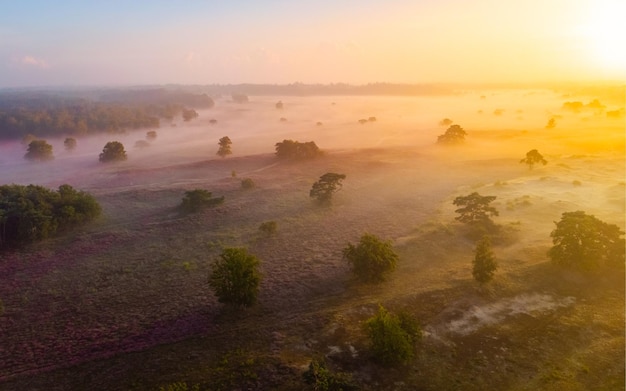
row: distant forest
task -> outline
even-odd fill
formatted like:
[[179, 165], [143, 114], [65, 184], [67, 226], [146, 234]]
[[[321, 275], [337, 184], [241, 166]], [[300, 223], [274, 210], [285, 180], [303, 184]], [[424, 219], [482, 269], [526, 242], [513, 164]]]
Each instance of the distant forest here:
[[19, 139], [31, 135], [37, 137], [60, 136], [69, 135], [78, 136], [106, 132], [114, 133], [137, 129], [159, 127], [161, 119], [171, 121], [188, 107], [201, 109], [213, 107], [214, 101], [207, 95], [181, 91], [173, 91], [160, 88], [147, 90], [113, 90], [91, 91], [85, 90], [63, 91], [46, 91], [10, 90], [0, 91], [0, 139]]

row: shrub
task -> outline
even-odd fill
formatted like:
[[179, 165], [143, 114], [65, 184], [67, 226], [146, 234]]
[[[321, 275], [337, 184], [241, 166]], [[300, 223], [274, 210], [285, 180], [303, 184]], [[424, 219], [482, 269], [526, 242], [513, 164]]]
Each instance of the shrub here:
[[212, 198], [212, 193], [206, 190], [202, 189], [193, 189], [195, 190], [186, 191], [181, 204], [181, 209], [185, 212], [190, 213], [199, 211], [204, 208], [213, 206], [221, 204], [224, 200], [224, 196], [216, 198]]
[[415, 320], [407, 313], [403, 313], [399, 316], [388, 312], [383, 306], [379, 306], [379, 310], [377, 314], [366, 321], [366, 330], [370, 340], [372, 353], [377, 361], [384, 365], [389, 366], [405, 363], [412, 359], [414, 355], [414, 346], [421, 334], [419, 326]]
[[398, 256], [393, 249], [390, 241], [383, 241], [376, 236], [371, 234], [364, 234], [356, 246], [349, 244], [343, 251], [343, 256], [350, 264], [355, 275], [361, 280], [367, 282], [379, 282], [384, 281], [385, 277], [395, 269], [398, 260]]
[[357, 386], [353, 381], [349, 375], [340, 372], [335, 373], [328, 369], [325, 360], [321, 359], [313, 359], [310, 363], [307, 371], [303, 373], [303, 378], [306, 383], [312, 386], [314, 391], [343, 391], [358, 390]]
[[251, 189], [255, 187], [255, 185], [254, 181], [250, 178], [246, 178], [241, 181], [241, 187], [244, 189]]
[[219, 302], [232, 305], [249, 307], [253, 305], [257, 299], [259, 285], [261, 277], [258, 271], [259, 261], [257, 257], [248, 253], [246, 248], [226, 248], [222, 252], [217, 260], [212, 264], [212, 271], [209, 277], [209, 284], [218, 298]]
[[277, 223], [274, 221], [268, 221], [261, 223], [259, 227], [259, 231], [267, 235], [271, 235], [275, 233], [277, 230]]
[[75, 149], [77, 145], [77, 143], [76, 139], [72, 138], [66, 138], [64, 141], [64, 146], [67, 151], [71, 151]]

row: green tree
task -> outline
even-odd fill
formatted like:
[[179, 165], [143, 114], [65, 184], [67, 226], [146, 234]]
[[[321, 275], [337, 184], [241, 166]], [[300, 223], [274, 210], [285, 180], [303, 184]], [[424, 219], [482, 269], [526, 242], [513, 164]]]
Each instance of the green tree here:
[[224, 201], [224, 196], [216, 198], [212, 198], [212, 193], [206, 190], [202, 189], [193, 189], [195, 190], [186, 191], [181, 203], [180, 207], [184, 212], [189, 213], [197, 212], [207, 207], [214, 206], [220, 204]]
[[183, 108], [182, 111], [182, 116], [184, 121], [187, 122], [191, 121], [193, 119], [197, 118], [199, 115], [195, 110], [191, 109], [187, 109]]
[[414, 356], [415, 344], [421, 335], [421, 332], [418, 324], [409, 314], [403, 313], [399, 316], [389, 312], [382, 306], [379, 306], [379, 310], [377, 314], [366, 321], [366, 329], [370, 340], [372, 352], [374, 356], [381, 364], [389, 366], [405, 363], [411, 360]]
[[0, 248], [16, 246], [48, 238], [60, 231], [64, 231], [94, 219], [100, 215], [101, 209], [94, 197], [87, 193], [81, 191], [77, 191], [68, 185], [61, 185], [57, 191], [34, 185], [2, 185], [0, 189]]
[[463, 128], [456, 124], [450, 126], [443, 135], [438, 136], [437, 142], [441, 144], [446, 144], [450, 145], [459, 144], [463, 143], [465, 141], [465, 137], [467, 133]]
[[488, 236], [485, 235], [477, 244], [473, 261], [472, 275], [476, 281], [482, 285], [492, 280], [497, 268], [497, 265], [494, 254], [491, 247], [491, 242]]
[[351, 244], [343, 249], [343, 256], [351, 266], [354, 274], [361, 280], [367, 282], [382, 282], [388, 274], [392, 272], [395, 268], [399, 258], [393, 249], [391, 241], [384, 241], [374, 235], [366, 233], [362, 235], [359, 242], [356, 246]]
[[455, 219], [463, 223], [470, 224], [481, 224], [492, 225], [493, 223], [490, 217], [493, 216], [498, 216], [499, 214], [495, 207], [490, 206], [490, 203], [496, 199], [496, 196], [481, 196], [478, 192], [474, 192], [469, 195], [456, 197], [452, 204], [461, 207], [454, 211], [459, 214]]
[[28, 145], [28, 150], [24, 157], [25, 159], [37, 161], [48, 161], [54, 159], [53, 151], [53, 147], [44, 140], [33, 140]]
[[303, 375], [304, 382], [312, 386], [313, 391], [344, 391], [357, 390], [358, 388], [349, 375], [339, 372], [334, 372], [329, 369], [324, 359], [312, 359], [307, 370]]
[[584, 211], [564, 212], [560, 221], [555, 223], [557, 228], [551, 232], [553, 247], [548, 251], [548, 255], [555, 264], [565, 267], [584, 270], [593, 270], [605, 266], [623, 269], [625, 257], [625, 240], [621, 236], [625, 234], [617, 225], [605, 223], [592, 215], [588, 215]]
[[117, 141], [110, 141], [112, 142], [107, 142], [99, 156], [99, 162], [108, 162], [123, 161], [127, 159], [126, 151], [123, 144]]
[[209, 284], [218, 298], [219, 302], [232, 305], [249, 307], [256, 303], [261, 278], [258, 268], [260, 262], [256, 256], [249, 254], [245, 248], [225, 248], [220, 255], [218, 259], [214, 261], [209, 279]]
[[526, 153], [526, 157], [525, 158], [520, 160], [520, 163], [523, 163], [528, 165], [531, 170], [535, 164], [542, 163], [540, 164], [545, 165], [547, 164], [547, 160], [545, 160], [543, 156], [539, 153], [537, 149], [533, 149]]
[[77, 143], [76, 139], [72, 138], [66, 138], [64, 141], [64, 146], [67, 151], [72, 151], [76, 148], [77, 144]]
[[217, 154], [218, 155], [223, 158], [233, 153], [232, 152], [231, 147], [232, 143], [231, 139], [227, 136], [223, 136], [225, 137], [220, 138], [218, 143], [219, 147]]
[[318, 181], [313, 184], [309, 194], [311, 198], [315, 198], [321, 203], [330, 203], [332, 198], [333, 194], [340, 190], [342, 186], [342, 181], [346, 178], [346, 174], [327, 173], [322, 175]]
[[281, 142], [275, 144], [276, 154], [277, 157], [283, 159], [310, 159], [321, 155], [323, 153], [313, 141], [300, 143], [300, 142], [286, 139]]

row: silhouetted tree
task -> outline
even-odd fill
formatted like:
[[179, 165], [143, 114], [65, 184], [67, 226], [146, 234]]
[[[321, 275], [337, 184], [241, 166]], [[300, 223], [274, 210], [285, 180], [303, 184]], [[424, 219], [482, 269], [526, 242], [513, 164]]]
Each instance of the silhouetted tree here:
[[67, 151], [71, 151], [75, 149], [77, 145], [77, 143], [76, 139], [72, 138], [66, 138], [64, 141], [64, 146]]
[[276, 109], [283, 109], [283, 103], [282, 101], [278, 101], [275, 105]]
[[443, 118], [439, 123], [440, 126], [449, 126], [453, 124], [453, 122], [452, 120], [448, 118]]
[[185, 122], [187, 122], [198, 117], [199, 115], [195, 110], [191, 109], [184, 109], [183, 107], [182, 112], [182, 117]]
[[139, 140], [135, 142], [134, 147], [137, 148], [145, 148], [150, 146], [150, 144], [148, 141], [144, 140]]
[[528, 165], [531, 170], [535, 164], [542, 163], [540, 164], [545, 165], [547, 164], [547, 160], [545, 160], [543, 156], [539, 153], [537, 149], [533, 149], [526, 153], [526, 157], [525, 158], [520, 160], [520, 163], [523, 163]]
[[157, 137], [157, 132], [153, 130], [154, 131], [148, 131], [146, 134], [146, 139], [151, 141], [156, 139]]
[[223, 158], [232, 153], [231, 147], [232, 143], [231, 139], [227, 136], [223, 136], [225, 137], [220, 138], [218, 143], [219, 147], [217, 154], [218, 155]]
[[53, 147], [44, 140], [35, 140], [30, 142], [27, 153], [24, 156], [25, 159], [37, 161], [46, 161], [54, 159], [53, 151]]
[[463, 223], [469, 224], [484, 223], [493, 224], [490, 218], [492, 216], [498, 216], [499, 214], [495, 207], [490, 206], [490, 203], [496, 199], [496, 196], [481, 196], [478, 192], [474, 192], [469, 195], [456, 197], [453, 203], [456, 206], [460, 206], [460, 208], [454, 211], [459, 214], [455, 219]]
[[488, 236], [484, 236], [477, 244], [475, 251], [475, 256], [473, 262], [472, 274], [475, 280], [482, 285], [492, 280], [497, 267], [497, 265], [494, 254], [491, 248], [491, 243]]
[[346, 178], [346, 174], [328, 173], [322, 175], [318, 181], [314, 183], [311, 189], [309, 194], [311, 198], [315, 198], [321, 203], [330, 203], [331, 200], [334, 193], [340, 190], [342, 186], [342, 180]]
[[551, 129], [555, 128], [556, 124], [556, 119], [554, 118], [550, 118], [548, 122], [545, 127], [547, 129]]
[[620, 237], [625, 234], [617, 225], [605, 223], [592, 215], [588, 215], [584, 211], [564, 212], [560, 221], [555, 223], [557, 228], [551, 232], [553, 247], [548, 251], [548, 255], [555, 264], [570, 268], [586, 270], [592, 270], [602, 266], [608, 266], [623, 269], [625, 258], [625, 239]]
[[107, 143], [104, 147], [102, 152], [99, 156], [99, 162], [108, 162], [123, 161], [127, 159], [126, 151], [125, 150], [123, 144], [117, 141], [112, 141]]
[[464, 142], [467, 134], [465, 130], [458, 125], [451, 125], [446, 131], [443, 135], [438, 136], [438, 143], [451, 145], [456, 144], [460, 144]]
[[214, 261], [209, 279], [209, 284], [221, 303], [230, 304], [237, 306], [249, 307], [256, 303], [261, 277], [258, 268], [260, 262], [256, 256], [249, 254], [245, 248], [225, 248], [220, 255], [218, 259]]
[[232, 100], [236, 103], [247, 103], [249, 100], [248, 96], [244, 94], [238, 93], [234, 94], [232, 94]]
[[359, 242], [356, 246], [349, 244], [343, 251], [343, 256], [351, 266], [354, 274], [361, 280], [365, 282], [381, 282], [385, 280], [385, 277], [395, 269], [399, 257], [395, 252], [390, 241], [384, 241], [374, 235], [365, 233], [361, 238]]
[[323, 153], [313, 141], [301, 143], [301, 142], [290, 140], [283, 140], [283, 141], [275, 144], [276, 154], [277, 157], [283, 159], [304, 159], [313, 158], [321, 155]]

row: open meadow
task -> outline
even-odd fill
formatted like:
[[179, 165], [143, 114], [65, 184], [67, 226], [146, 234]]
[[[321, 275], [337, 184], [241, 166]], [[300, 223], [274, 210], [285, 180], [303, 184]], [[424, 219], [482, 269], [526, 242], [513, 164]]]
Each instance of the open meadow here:
[[[349, 373], [362, 390], [624, 390], [624, 270], [587, 274], [558, 268], [549, 262], [550, 234], [563, 213], [580, 210], [625, 229], [625, 150], [624, 97], [568, 96], [548, 89], [463, 91], [453, 95], [403, 97], [367, 96], [280, 97], [285, 107], [276, 109], [278, 97], [251, 96], [248, 103], [236, 103], [223, 96], [191, 122], [162, 123], [149, 147], [134, 148], [136, 141], [145, 139], [146, 131], [78, 138], [76, 151], [63, 151], [63, 139], [47, 139], [54, 149], [55, 160], [42, 163], [26, 161], [19, 141], [0, 143], [0, 184], [36, 184], [54, 188], [64, 183], [93, 194], [103, 208], [101, 218], [75, 231], [22, 248], [0, 253], [0, 390], [154, 390], [181, 382], [202, 390], [266, 389], [284, 390], [307, 389], [301, 377], [313, 358], [324, 357], [332, 370]], [[225, 247], [245, 247], [260, 259], [262, 279], [257, 306], [235, 311], [218, 302], [207, 283], [211, 263]], [[394, 368], [379, 367], [371, 359], [363, 324], [380, 306], [413, 314], [423, 329], [413, 362]], [[454, 198], [474, 192], [492, 196], [499, 215], [492, 220], [502, 228], [492, 242], [498, 265], [494, 280], [482, 288], [471, 278], [475, 240], [455, 218]], [[341, 252], [348, 243], [356, 243], [365, 232], [391, 241], [400, 258], [396, 270], [381, 285], [356, 282]], [[284, 140], [314, 141], [325, 154], [312, 160], [286, 161], [275, 157], [275, 144]], [[347, 175], [329, 207], [316, 204], [308, 195], [313, 183], [328, 171]], [[223, 203], [195, 214], [181, 214], [177, 208], [186, 190], [204, 189], [225, 198]], [[128, 161], [102, 165], [97, 159], [106, 141], [118, 140], [126, 146]], [[448, 146], [435, 143], [448, 126], [438, 124], [447, 117], [467, 131], [465, 144]], [[549, 163], [531, 168], [519, 161], [535, 148]], [[576, 112], [562, 108], [566, 101], [590, 102], [598, 98], [606, 108], [588, 105]], [[231, 138], [233, 154], [222, 159], [216, 153], [222, 136]], [[278, 223], [275, 235], [263, 235], [258, 225], [269, 220]], [[606, 117], [605, 112], [622, 108], [622, 117]], [[253, 180], [254, 188], [241, 188], [245, 177]]]

